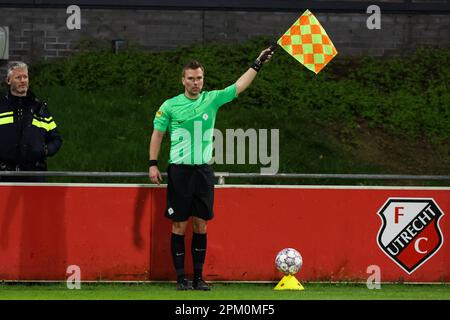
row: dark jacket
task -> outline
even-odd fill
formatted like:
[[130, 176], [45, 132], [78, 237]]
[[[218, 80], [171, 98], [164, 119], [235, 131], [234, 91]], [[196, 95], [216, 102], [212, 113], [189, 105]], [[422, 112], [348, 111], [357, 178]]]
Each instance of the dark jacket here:
[[0, 170], [8, 170], [42, 171], [47, 169], [46, 158], [55, 154], [60, 148], [62, 143], [62, 139], [56, 128], [56, 124], [48, 109], [47, 104], [38, 100], [31, 91], [28, 91], [27, 96], [21, 97], [11, 95], [10, 92], [0, 99]]

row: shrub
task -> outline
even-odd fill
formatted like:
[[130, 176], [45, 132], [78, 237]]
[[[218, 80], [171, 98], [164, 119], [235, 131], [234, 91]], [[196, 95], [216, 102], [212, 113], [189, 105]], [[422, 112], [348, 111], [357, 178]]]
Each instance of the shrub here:
[[[412, 139], [422, 135], [437, 143], [450, 139], [449, 113], [450, 51], [443, 49], [419, 49], [409, 56], [389, 58], [373, 58], [355, 59], [337, 56], [320, 74], [315, 75], [303, 67], [279, 47], [271, 62], [263, 68], [255, 82], [236, 103], [241, 107], [268, 112], [276, 119], [287, 119], [291, 114], [303, 113], [311, 115], [311, 120], [324, 125], [339, 124], [345, 132], [351, 132], [362, 121], [395, 134], [405, 135]], [[199, 60], [205, 66], [206, 72], [205, 90], [222, 88], [234, 82], [246, 69], [258, 53], [267, 46], [268, 39], [260, 38], [241, 44], [207, 44], [158, 53], [146, 52], [133, 48], [118, 55], [104, 49], [96, 50], [91, 52], [83, 50], [67, 59], [41, 63], [33, 67], [32, 84], [37, 87], [60, 85], [88, 92], [119, 89], [128, 91], [131, 95], [146, 96], [159, 103], [181, 92], [180, 75], [182, 65], [191, 59]]]

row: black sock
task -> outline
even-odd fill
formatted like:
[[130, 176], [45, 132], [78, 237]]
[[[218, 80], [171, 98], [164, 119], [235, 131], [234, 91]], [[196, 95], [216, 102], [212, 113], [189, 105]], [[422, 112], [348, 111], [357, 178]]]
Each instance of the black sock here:
[[171, 236], [171, 250], [173, 262], [176, 272], [177, 276], [177, 280], [178, 282], [185, 278], [184, 262], [185, 258], [185, 248], [184, 235], [179, 235], [172, 233]]
[[202, 274], [203, 266], [205, 260], [207, 245], [207, 237], [206, 233], [204, 234], [199, 234], [194, 232], [192, 239], [192, 244], [191, 248], [193, 260], [194, 268], [194, 281], [202, 278]]

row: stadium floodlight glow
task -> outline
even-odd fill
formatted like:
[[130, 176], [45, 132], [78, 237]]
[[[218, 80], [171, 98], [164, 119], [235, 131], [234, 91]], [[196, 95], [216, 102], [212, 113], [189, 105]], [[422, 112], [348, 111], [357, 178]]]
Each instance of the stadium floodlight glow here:
[[8, 60], [9, 58], [9, 27], [7, 26], [0, 26], [0, 60]]

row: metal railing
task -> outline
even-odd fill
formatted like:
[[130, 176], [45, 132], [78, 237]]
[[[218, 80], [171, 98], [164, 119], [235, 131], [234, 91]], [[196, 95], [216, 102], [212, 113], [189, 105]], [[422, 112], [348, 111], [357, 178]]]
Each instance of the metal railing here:
[[[272, 174], [250, 173], [215, 172], [215, 176], [218, 180], [218, 184], [225, 184], [225, 178], [257, 178], [280, 179], [339, 179], [362, 180], [397, 180], [450, 181], [450, 175], [412, 175], [390, 174], [341, 174], [295, 173], [282, 173]], [[54, 177], [69, 177], [118, 178], [139, 178], [148, 177], [148, 172], [101, 172], [79, 171], [0, 171], [0, 176], [31, 176]], [[167, 173], [162, 173], [163, 178], [167, 176]]]

